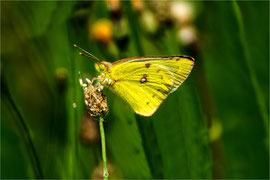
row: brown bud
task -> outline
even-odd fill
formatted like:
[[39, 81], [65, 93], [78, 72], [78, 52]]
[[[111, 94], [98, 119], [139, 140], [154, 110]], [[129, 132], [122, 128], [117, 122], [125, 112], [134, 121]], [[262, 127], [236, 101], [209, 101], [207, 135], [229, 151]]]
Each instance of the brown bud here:
[[140, 13], [141, 12], [145, 9], [144, 2], [141, 0], [132, 0], [131, 2], [133, 7], [135, 10], [136, 11]]
[[120, 0], [107, 0], [108, 8], [110, 11], [119, 11], [121, 7]]
[[[108, 162], [107, 164], [107, 168], [109, 176], [109, 179], [120, 179], [121, 177], [120, 173], [118, 172], [116, 168], [112, 163]], [[101, 164], [95, 168], [92, 175], [92, 179], [103, 179], [103, 164]]]
[[84, 115], [82, 120], [80, 133], [81, 139], [84, 144], [90, 144], [96, 142], [99, 138], [99, 132], [98, 121], [93, 118], [95, 117], [91, 117], [89, 114], [85, 114], [87, 115]]

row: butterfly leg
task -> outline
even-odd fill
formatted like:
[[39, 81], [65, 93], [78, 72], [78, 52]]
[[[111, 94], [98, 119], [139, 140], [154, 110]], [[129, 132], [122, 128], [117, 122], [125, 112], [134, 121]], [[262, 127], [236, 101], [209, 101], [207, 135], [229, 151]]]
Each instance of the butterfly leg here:
[[90, 81], [91, 83], [92, 86], [94, 82], [95, 81], [101, 79], [97, 77], [93, 77], [92, 81]]
[[81, 77], [79, 80], [80, 85], [83, 89], [84, 90], [88, 89], [87, 88], [87, 84], [84, 83]]

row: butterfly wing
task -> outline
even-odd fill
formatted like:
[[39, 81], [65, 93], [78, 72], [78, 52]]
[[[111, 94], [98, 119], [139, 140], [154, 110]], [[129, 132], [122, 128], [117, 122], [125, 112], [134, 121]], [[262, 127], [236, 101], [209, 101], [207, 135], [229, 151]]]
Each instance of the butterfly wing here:
[[111, 90], [117, 94], [129, 104], [136, 113], [145, 116], [150, 116], [156, 111], [159, 106], [168, 95], [174, 85], [174, 78], [172, 73], [166, 69], [158, 65], [154, 64], [149, 65], [144, 62], [131, 62], [123, 64], [121, 63], [115, 65], [110, 69], [111, 73], [111, 77], [113, 81], [112, 85], [110, 87]]
[[173, 74], [174, 78], [174, 84], [172, 90], [171, 88], [171, 93], [175, 91], [184, 81], [187, 77], [191, 71], [194, 65], [194, 60], [192, 57], [186, 56], [168, 56], [166, 57], [144, 57], [132, 58], [128, 58], [117, 61], [112, 64], [115, 66], [120, 66], [117, 68], [123, 68], [127, 64], [133, 62], [133, 63], [138, 62], [144, 62], [150, 64], [154, 64], [164, 68], [168, 70]]

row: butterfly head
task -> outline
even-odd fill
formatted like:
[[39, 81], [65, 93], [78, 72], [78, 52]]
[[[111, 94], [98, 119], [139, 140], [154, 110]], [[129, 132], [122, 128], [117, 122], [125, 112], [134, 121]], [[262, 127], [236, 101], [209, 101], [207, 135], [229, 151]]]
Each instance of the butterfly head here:
[[95, 67], [97, 71], [103, 73], [101, 72], [105, 72], [109, 71], [109, 70], [112, 65], [111, 63], [102, 61], [102, 62], [95, 63]]

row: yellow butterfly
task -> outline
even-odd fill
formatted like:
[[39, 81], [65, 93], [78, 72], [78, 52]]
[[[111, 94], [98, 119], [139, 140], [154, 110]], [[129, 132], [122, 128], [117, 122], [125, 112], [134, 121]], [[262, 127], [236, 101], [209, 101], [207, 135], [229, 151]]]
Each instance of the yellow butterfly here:
[[170, 93], [174, 92], [180, 86], [190, 73], [194, 65], [194, 58], [187, 56], [177, 56], [155, 57], [144, 57], [128, 58], [117, 61], [113, 63], [101, 61], [90, 53], [75, 45], [73, 45], [87, 54], [79, 53], [81, 54], [95, 59], [99, 62], [95, 64], [95, 68], [102, 74], [93, 80], [100, 79], [101, 84], [112, 90], [116, 94], [126, 101], [137, 114], [148, 117], [153, 115], [160, 105]]

